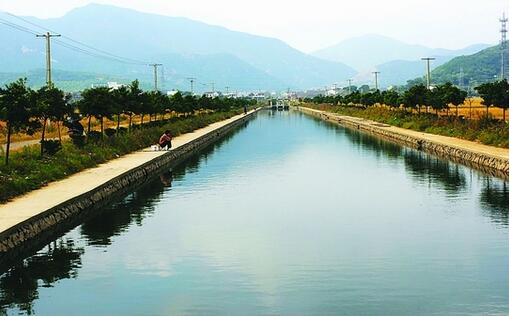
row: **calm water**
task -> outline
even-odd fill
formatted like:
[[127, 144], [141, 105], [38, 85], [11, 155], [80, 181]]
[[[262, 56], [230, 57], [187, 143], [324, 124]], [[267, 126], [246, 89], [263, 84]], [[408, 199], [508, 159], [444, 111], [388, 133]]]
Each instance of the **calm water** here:
[[75, 315], [483, 315], [509, 315], [509, 186], [503, 181], [437, 158], [294, 113], [263, 112], [245, 127], [221, 143], [114, 204], [43, 248], [0, 274], [0, 314]]

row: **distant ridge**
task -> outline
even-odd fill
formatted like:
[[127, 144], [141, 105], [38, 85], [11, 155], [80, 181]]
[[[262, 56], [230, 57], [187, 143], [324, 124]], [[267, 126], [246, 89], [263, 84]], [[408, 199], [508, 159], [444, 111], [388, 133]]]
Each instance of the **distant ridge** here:
[[[184, 18], [162, 16], [107, 5], [92, 4], [72, 10], [63, 17], [43, 20], [31, 17], [26, 18], [35, 23], [64, 34], [80, 41], [118, 55], [139, 60], [163, 62], [168, 86], [179, 87], [186, 84], [185, 78], [192, 75], [205, 82], [216, 81], [217, 87], [229, 85], [232, 89], [302, 89], [320, 86], [347, 79], [354, 75], [356, 71], [342, 63], [325, 60], [302, 53], [279, 40], [233, 31]], [[0, 25], [0, 37], [5, 44], [0, 47], [0, 67], [3, 72], [25, 73], [44, 66], [44, 43], [30, 35]], [[105, 74], [111, 76], [133, 79], [139, 77], [144, 80], [150, 80], [151, 70], [143, 66], [122, 64], [90, 57], [54, 44], [53, 60], [55, 69]], [[18, 23], [20, 22], [6, 16], [5, 19]]]
[[332, 46], [313, 53], [313, 55], [322, 58], [333, 61], [341, 61], [355, 68], [359, 71], [370, 69], [379, 65], [395, 61], [415, 61], [425, 56], [440, 57], [448, 57], [452, 58], [457, 56], [473, 54], [490, 46], [486, 44], [475, 44], [459, 50], [438, 49], [426, 47], [421, 45], [414, 45], [410, 44], [384, 36], [374, 34], [370, 34], [349, 39]]

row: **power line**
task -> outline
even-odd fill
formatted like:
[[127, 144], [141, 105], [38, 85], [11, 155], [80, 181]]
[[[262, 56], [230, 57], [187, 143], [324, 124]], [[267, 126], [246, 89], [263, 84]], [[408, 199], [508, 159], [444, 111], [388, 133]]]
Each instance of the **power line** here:
[[[62, 34], [61, 39], [54, 39], [53, 41], [55, 44], [76, 52], [96, 58], [99, 58], [119, 63], [135, 65], [154, 66], [152, 64], [134, 59], [122, 57], [94, 47], [73, 39]], [[39, 35], [37, 31], [1, 18], [0, 19], [0, 23], [15, 29], [35, 36]], [[45, 30], [48, 32], [54, 32], [49, 29], [31, 22], [25, 19], [9, 14], [10, 15], [38, 28]], [[169, 78], [176, 77], [184, 80], [190, 77], [176, 73], [171, 73]], [[236, 87], [251, 87], [252, 83], [246, 84], [239, 84], [237, 81]], [[215, 92], [215, 83], [209, 83], [205, 84], [199, 83], [205, 86], [212, 86], [212, 91]], [[73, 42], [79, 45], [75, 45], [68, 42]], [[62, 39], [68, 40], [66, 42]], [[162, 75], [164, 76], [164, 70]], [[198, 83], [196, 80], [194, 83]]]
[[0, 23], [10, 27], [18, 30], [24, 32], [34, 35], [37, 35], [38, 33], [34, 31], [24, 27], [10, 22], [6, 20], [0, 18]]
[[[65, 35], [61, 35], [61, 37], [69, 41], [87, 48], [109, 56], [118, 59], [125, 60], [133, 64], [149, 65], [149, 62], [142, 61], [130, 58], [120, 56], [92, 46], [79, 41]], [[28, 20], [8, 12], [3, 11], [8, 15], [20, 20], [26, 23], [41, 29], [48, 32], [55, 33], [59, 33], [50, 29], [32, 22]]]
[[83, 54], [88, 55], [92, 57], [99, 58], [116, 62], [126, 64], [147, 66], [149, 64], [143, 64], [130, 62], [126, 61], [116, 58], [98, 54], [93, 52], [76, 46], [62, 41], [60, 40], [55, 40], [54, 42], [58, 45]]

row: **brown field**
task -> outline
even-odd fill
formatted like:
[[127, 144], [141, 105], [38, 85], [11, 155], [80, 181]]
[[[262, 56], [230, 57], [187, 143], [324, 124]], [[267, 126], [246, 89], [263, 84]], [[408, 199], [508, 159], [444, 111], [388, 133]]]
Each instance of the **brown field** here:
[[[448, 115], [453, 116], [459, 115], [467, 119], [478, 119], [486, 115], [487, 107], [482, 105], [482, 98], [470, 98], [463, 104], [458, 107], [458, 114], [456, 111], [456, 107], [450, 106], [449, 113], [445, 110], [439, 112], [440, 115], [444, 116]], [[495, 107], [490, 107], [489, 110], [490, 115], [497, 119], [503, 120], [503, 109]], [[509, 120], [509, 109], [506, 112], [506, 120]], [[425, 106], [421, 110], [422, 112], [426, 111]], [[428, 111], [432, 111], [431, 107]]]

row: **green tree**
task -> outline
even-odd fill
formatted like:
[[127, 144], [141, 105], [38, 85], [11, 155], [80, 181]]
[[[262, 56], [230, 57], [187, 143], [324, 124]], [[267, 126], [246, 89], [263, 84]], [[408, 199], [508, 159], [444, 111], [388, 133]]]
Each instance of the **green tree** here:
[[459, 115], [459, 106], [464, 103], [467, 96], [467, 92], [460, 89], [455, 86], [452, 83], [448, 82], [440, 86], [441, 90], [441, 95], [446, 105], [447, 103], [447, 109], [449, 104], [452, 104], [456, 109], [456, 117], [460, 116]]
[[118, 132], [120, 128], [121, 116], [128, 111], [128, 106], [130, 99], [130, 92], [128, 87], [124, 86], [122, 86], [112, 92], [113, 98], [114, 98], [115, 108], [114, 112], [115, 112], [117, 120], [117, 132]]
[[142, 105], [143, 92], [139, 86], [139, 81], [135, 80], [130, 84], [129, 88], [129, 93], [127, 105], [125, 111], [129, 117], [129, 130], [132, 126], [132, 119], [135, 114], [141, 114], [143, 103]]
[[111, 118], [115, 111], [115, 99], [109, 88], [105, 87], [97, 87], [84, 90], [82, 94], [82, 99], [79, 104], [80, 112], [88, 117], [88, 134], [91, 130], [91, 118], [92, 116], [99, 120], [101, 125], [101, 133], [105, 132], [104, 131], [104, 118]]
[[426, 94], [426, 101], [429, 106], [434, 110], [435, 110], [436, 115], [438, 116], [438, 111], [449, 107], [445, 97], [444, 96], [444, 90], [443, 86], [438, 86], [430, 90], [428, 90]]
[[393, 90], [386, 90], [388, 91], [383, 91], [381, 97], [383, 101], [384, 104], [393, 108], [399, 108], [401, 104], [400, 101], [400, 96], [397, 91]]
[[26, 83], [26, 79], [20, 79], [7, 85], [3, 88], [0, 88], [0, 118], [7, 122], [7, 139], [5, 161], [6, 166], [9, 162], [9, 156], [11, 141], [11, 137], [12, 133], [20, 132], [24, 132], [28, 134], [33, 134], [39, 125], [37, 120], [33, 120], [32, 117], [36, 103], [36, 99], [34, 91], [27, 87]]
[[482, 98], [483, 99], [482, 104], [487, 107], [487, 117], [489, 114], [489, 106], [495, 106], [499, 107], [503, 109], [503, 119], [506, 123], [506, 111], [509, 106], [509, 83], [504, 78], [504, 80], [491, 83], [486, 83], [476, 87], [477, 91]]
[[404, 93], [402, 97], [403, 105], [408, 108], [416, 108], [420, 114], [421, 106], [426, 105], [426, 97], [428, 93], [428, 89], [422, 83], [417, 85], [413, 86]]
[[52, 86], [44, 86], [36, 92], [36, 104], [35, 115], [42, 121], [41, 150], [41, 157], [43, 156], [44, 152], [45, 139], [46, 129], [48, 121], [54, 121], [58, 122], [63, 121], [64, 118], [71, 110], [68, 104], [69, 98], [65, 95], [63, 91]]

